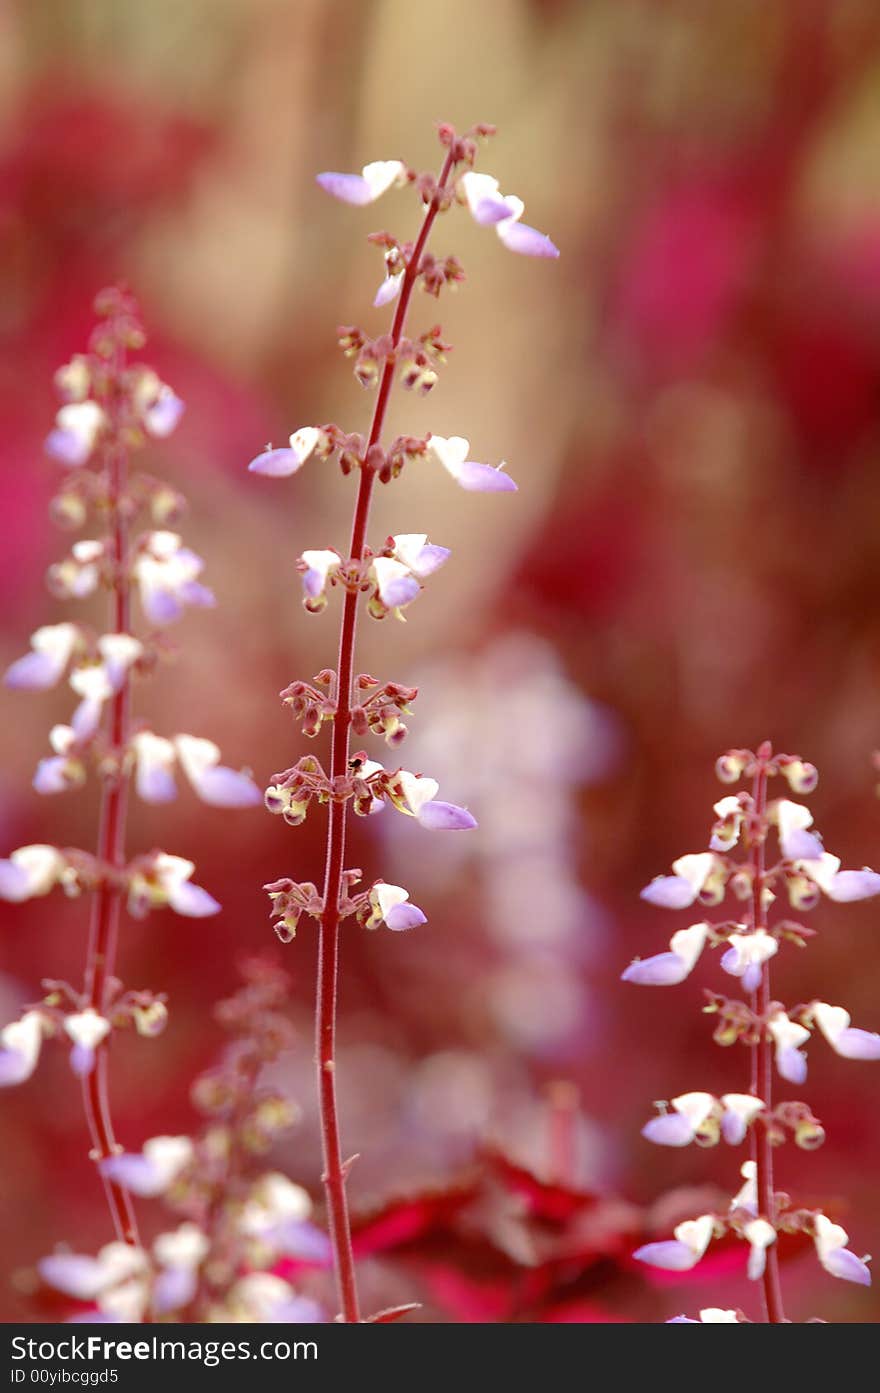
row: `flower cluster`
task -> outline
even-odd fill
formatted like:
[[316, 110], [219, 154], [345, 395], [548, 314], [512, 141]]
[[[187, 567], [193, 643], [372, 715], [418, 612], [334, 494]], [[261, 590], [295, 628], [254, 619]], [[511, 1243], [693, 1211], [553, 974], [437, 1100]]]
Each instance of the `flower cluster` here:
[[[800, 914], [816, 906], [823, 895], [834, 902], [848, 902], [880, 894], [880, 875], [870, 869], [842, 870], [840, 860], [826, 851], [807, 806], [786, 797], [768, 798], [768, 781], [781, 775], [795, 794], [809, 793], [817, 783], [816, 769], [793, 756], [775, 755], [766, 743], [755, 752], [733, 749], [719, 759], [716, 772], [724, 783], [750, 779], [752, 790], [720, 799], [707, 851], [683, 856], [672, 865], [673, 875], [656, 878], [641, 893], [647, 902], [681, 911], [693, 905], [720, 906], [730, 898], [734, 917], [712, 923], [705, 919], [674, 932], [667, 951], [629, 965], [622, 979], [640, 985], [674, 985], [689, 977], [705, 949], [721, 948], [720, 969], [741, 982], [747, 1001], [706, 990], [705, 1012], [718, 1017], [713, 1039], [720, 1045], [745, 1044], [753, 1055], [749, 1093], [688, 1092], [672, 1099], [643, 1127], [643, 1136], [657, 1145], [675, 1146], [749, 1143], [752, 1157], [741, 1166], [744, 1184], [724, 1213], [705, 1213], [679, 1224], [672, 1239], [645, 1245], [634, 1254], [641, 1262], [675, 1271], [688, 1270], [700, 1261], [712, 1240], [729, 1233], [749, 1244], [748, 1276], [763, 1281], [767, 1320], [784, 1321], [776, 1248], [780, 1234], [803, 1234], [812, 1239], [819, 1262], [833, 1276], [862, 1285], [871, 1282], [867, 1261], [848, 1249], [848, 1234], [819, 1209], [798, 1208], [773, 1186], [773, 1150], [790, 1136], [802, 1149], [814, 1149], [825, 1140], [824, 1128], [804, 1101], [773, 1102], [773, 1064], [780, 1078], [798, 1086], [807, 1079], [807, 1058], [802, 1047], [818, 1032], [836, 1053], [848, 1059], [880, 1060], [880, 1034], [854, 1027], [845, 1008], [818, 1000], [787, 1006], [770, 995], [770, 962], [785, 945], [804, 946], [814, 931], [795, 918], [774, 916], [780, 904]], [[701, 1320], [744, 1320], [740, 1312], [701, 1312]]]
[[[100, 829], [96, 853], [42, 844], [22, 846], [0, 861], [0, 898], [17, 903], [62, 889], [66, 895], [92, 894], [92, 909], [82, 991], [63, 983], [44, 982], [48, 994], [0, 1032], [0, 1084], [20, 1083], [35, 1070], [44, 1039], [68, 1041], [72, 1068], [86, 1083], [84, 1095], [95, 1160], [103, 1168], [117, 1240], [99, 1260], [78, 1260], [83, 1284], [133, 1282], [137, 1233], [130, 1193], [146, 1193], [132, 1172], [112, 1168], [117, 1158], [107, 1087], [107, 1047], [112, 1031], [133, 1025], [143, 1036], [157, 1034], [167, 1019], [164, 997], [125, 990], [116, 975], [117, 928], [122, 905], [137, 919], [164, 906], [192, 919], [215, 914], [221, 907], [207, 891], [192, 882], [193, 862], [157, 849], [131, 858], [125, 846], [126, 795], [130, 784], [147, 803], [163, 803], [177, 796], [175, 775], [179, 770], [199, 797], [215, 807], [236, 808], [259, 804], [262, 795], [248, 773], [223, 766], [217, 745], [194, 735], [162, 736], [131, 717], [133, 683], [150, 675], [165, 647], [162, 631], [189, 607], [213, 605], [214, 595], [198, 580], [204, 563], [166, 525], [180, 517], [184, 502], [176, 490], [146, 474], [130, 474], [131, 454], [175, 430], [184, 404], [150, 367], [130, 360], [145, 342], [136, 304], [126, 292], [109, 289], [96, 298], [97, 324], [86, 353], [77, 354], [55, 377], [63, 401], [45, 450], [65, 470], [51, 512], [65, 528], [94, 528], [93, 535], [75, 542], [67, 558], [49, 568], [49, 588], [58, 599], [81, 600], [102, 589], [108, 596], [110, 617], [106, 633], [71, 620], [41, 626], [31, 637], [30, 650], [7, 669], [5, 684], [23, 692], [45, 691], [66, 680], [77, 702], [67, 723], [54, 725], [49, 734], [50, 753], [39, 761], [32, 784], [39, 794], [52, 795], [81, 789], [93, 771], [101, 788]], [[167, 1167], [169, 1150], [155, 1146], [148, 1164]], [[136, 635], [131, 602], [138, 595], [143, 621]]]
[[121, 1321], [321, 1322], [327, 1318], [321, 1302], [303, 1290], [311, 1272], [319, 1273], [330, 1264], [329, 1240], [310, 1220], [312, 1205], [308, 1192], [276, 1171], [259, 1169], [259, 1158], [297, 1121], [298, 1109], [287, 1097], [262, 1082], [263, 1074], [294, 1042], [285, 1009], [290, 981], [275, 965], [255, 960], [242, 965], [243, 985], [231, 998], [220, 1003], [215, 1014], [232, 1039], [219, 1063], [195, 1081], [191, 1098], [206, 1122], [199, 1136], [154, 1136], [136, 1153], [117, 1152], [99, 1163], [104, 1177], [143, 1198], [160, 1198], [179, 1222], [159, 1234], [150, 1247], [111, 1242], [93, 1256], [60, 1249], [38, 1263], [41, 1281], [78, 1304], [75, 1319]]
[[377, 878], [366, 892], [354, 894], [361, 872], [344, 869], [345, 826], [349, 803], [358, 816], [372, 816], [388, 804], [430, 830], [465, 830], [477, 825], [468, 810], [439, 799], [436, 779], [401, 768], [389, 771], [362, 751], [350, 753], [350, 736], [375, 733], [396, 747], [408, 733], [399, 715], [409, 713], [415, 690], [365, 674], [354, 677], [354, 641], [359, 597], [373, 618], [403, 617], [428, 578], [449, 559], [449, 550], [430, 541], [426, 531], [393, 535], [379, 549], [366, 543], [373, 484], [389, 484], [413, 461], [443, 470], [468, 492], [514, 492], [517, 486], [502, 467], [470, 459], [470, 444], [464, 437], [398, 436], [386, 448], [381, 442], [389, 396], [395, 379], [405, 389], [425, 394], [433, 389], [450, 348], [438, 323], [414, 338], [405, 334], [407, 312], [416, 284], [433, 298], [464, 279], [459, 259], [427, 252], [427, 241], [436, 219], [457, 204], [467, 207], [479, 225], [493, 225], [507, 248], [535, 258], [559, 255], [548, 237], [521, 223], [522, 201], [500, 194], [497, 180], [474, 171], [479, 139], [492, 134], [492, 127], [478, 126], [461, 138], [446, 124], [438, 131], [445, 158], [439, 175], [418, 173], [396, 159], [368, 163], [359, 174], [327, 172], [317, 182], [331, 195], [354, 206], [370, 205], [393, 188], [414, 187], [425, 211], [417, 240], [404, 243], [382, 230], [368, 239], [382, 251], [384, 275], [373, 305], [397, 304], [390, 330], [373, 336], [355, 324], [340, 327], [338, 341], [362, 387], [378, 391], [369, 434], [347, 433], [335, 423], [297, 427], [283, 448], [268, 446], [247, 466], [252, 473], [271, 478], [293, 477], [308, 461], [336, 459], [342, 472], [359, 480], [350, 541], [345, 551], [329, 545], [303, 551], [299, 563], [306, 610], [317, 613], [326, 607], [330, 588], [343, 590], [338, 672], [325, 669], [312, 682], [294, 681], [280, 695], [307, 737], [317, 736], [325, 722], [332, 727], [330, 769], [311, 755], [273, 776], [265, 796], [267, 808], [293, 826], [302, 824], [314, 800], [329, 807], [324, 888], [284, 878], [267, 885], [277, 934], [289, 943], [304, 913], [318, 922], [319, 964], [316, 1020], [318, 1077], [327, 1197], [343, 1320], [360, 1320], [336, 1106], [334, 1049], [339, 922], [350, 915], [367, 928], [411, 929], [427, 921], [404, 888]]

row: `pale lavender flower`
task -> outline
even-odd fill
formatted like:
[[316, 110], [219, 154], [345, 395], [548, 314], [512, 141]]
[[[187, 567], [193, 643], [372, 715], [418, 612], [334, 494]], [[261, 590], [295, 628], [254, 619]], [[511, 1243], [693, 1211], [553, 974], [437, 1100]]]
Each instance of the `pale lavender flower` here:
[[142, 918], [149, 910], [169, 906], [182, 916], [198, 918], [210, 916], [220, 911], [221, 906], [205, 889], [191, 883], [190, 878], [195, 869], [194, 862], [161, 851], [154, 854], [144, 867], [133, 872], [129, 884], [129, 911], [135, 918]]
[[814, 1239], [817, 1255], [822, 1266], [832, 1276], [861, 1285], [871, 1285], [871, 1274], [867, 1264], [868, 1259], [860, 1259], [846, 1247], [848, 1240], [848, 1233], [840, 1226], [835, 1224], [822, 1213], [817, 1213], [814, 1222]]
[[157, 1136], [145, 1142], [141, 1153], [121, 1153], [102, 1160], [99, 1167], [105, 1177], [141, 1196], [150, 1197], [164, 1194], [190, 1164], [195, 1153], [191, 1139], [185, 1136]]
[[880, 1034], [851, 1027], [851, 1016], [844, 1008], [817, 1001], [812, 1007], [813, 1018], [827, 1041], [838, 1055], [850, 1059], [875, 1060], [880, 1058]]
[[694, 1141], [703, 1125], [716, 1108], [716, 1099], [712, 1094], [701, 1092], [693, 1092], [671, 1099], [672, 1112], [663, 1113], [651, 1119], [642, 1129], [642, 1136], [655, 1144], [676, 1147], [682, 1147]]
[[79, 626], [71, 623], [63, 623], [55, 625], [44, 626], [35, 631], [30, 640], [32, 651], [16, 661], [7, 669], [3, 680], [8, 687], [23, 690], [44, 690], [55, 686], [66, 671], [80, 638]]
[[678, 909], [689, 907], [698, 897], [703, 903], [712, 904], [719, 903], [724, 893], [724, 864], [718, 856], [710, 851], [682, 856], [672, 864], [673, 876], [656, 877], [641, 892], [641, 898], [652, 904], [665, 908]]
[[90, 400], [66, 404], [59, 409], [56, 416], [56, 426], [47, 438], [44, 447], [47, 454], [63, 465], [77, 467], [86, 464], [92, 455], [98, 435], [107, 423], [106, 415], [98, 404]]
[[64, 1019], [64, 1030], [73, 1042], [70, 1058], [71, 1069], [79, 1078], [89, 1074], [94, 1067], [96, 1047], [110, 1034], [111, 1023], [93, 1008], [89, 1007], [82, 1011], [67, 1015]]
[[685, 1271], [695, 1267], [704, 1255], [713, 1235], [715, 1221], [712, 1215], [707, 1214], [695, 1219], [682, 1222], [674, 1230], [674, 1239], [645, 1244], [633, 1253], [634, 1258], [649, 1265], [672, 1271]]
[[695, 966], [706, 944], [709, 927], [707, 923], [702, 922], [676, 932], [670, 940], [670, 950], [646, 959], [635, 959], [622, 975], [622, 980], [642, 985], [676, 985], [685, 980]]
[[31, 1011], [25, 1013], [19, 1020], [12, 1022], [0, 1030], [0, 1087], [17, 1085], [31, 1076], [38, 1062], [43, 1038], [43, 1021], [39, 1012]]
[[67, 861], [60, 851], [55, 847], [44, 844], [32, 844], [13, 851], [8, 859], [0, 860], [0, 898], [16, 903], [48, 894], [63, 878], [67, 869]]
[[517, 485], [509, 475], [504, 472], [504, 460], [496, 467], [488, 464], [468, 460], [469, 441], [462, 437], [443, 437], [431, 433], [427, 442], [427, 454], [441, 465], [464, 490], [484, 492], [517, 491]]
[[162, 626], [179, 619], [186, 606], [209, 607], [215, 604], [214, 593], [197, 579], [204, 567], [203, 560], [183, 545], [179, 535], [168, 531], [156, 531], [147, 535], [143, 540], [132, 569], [139, 586], [141, 602], [145, 615], [151, 623]]
[[669, 1319], [664, 1323], [741, 1323], [738, 1311], [732, 1309], [716, 1308], [702, 1308], [699, 1313], [699, 1320], [695, 1320], [684, 1315], [677, 1316]]
[[417, 927], [427, 922], [426, 916], [417, 906], [409, 902], [409, 893], [402, 887], [378, 881], [370, 889], [369, 898], [372, 912], [364, 923], [367, 929], [376, 929], [383, 921], [390, 930], [401, 931]]
[[318, 174], [315, 180], [325, 191], [340, 200], [360, 207], [372, 203], [396, 184], [402, 184], [406, 179], [406, 166], [399, 160], [374, 161], [364, 166], [360, 175], [330, 171]]
[[766, 1251], [776, 1240], [776, 1231], [768, 1221], [757, 1216], [744, 1226], [743, 1235], [750, 1245], [750, 1250], [747, 1269], [747, 1275], [750, 1280], [758, 1280], [763, 1276], [766, 1265]]
[[121, 1242], [113, 1242], [100, 1250], [96, 1257], [69, 1252], [58, 1252], [40, 1260], [37, 1268], [44, 1282], [66, 1295], [82, 1301], [97, 1301], [108, 1291], [133, 1279], [143, 1279], [148, 1268], [148, 1259], [143, 1250]]
[[314, 427], [302, 427], [290, 435], [288, 447], [274, 449], [269, 447], [248, 464], [248, 471], [268, 477], [288, 477], [297, 472], [314, 453], [321, 439], [321, 431]]
[[750, 992], [755, 991], [760, 982], [763, 964], [778, 952], [778, 941], [763, 929], [759, 929], [753, 932], [731, 934], [728, 939], [731, 946], [721, 957], [721, 967], [727, 973], [742, 980], [744, 989]]
[[809, 810], [802, 805], [786, 799], [780, 799], [769, 806], [768, 811], [771, 820], [777, 823], [780, 846], [784, 857], [789, 860], [817, 859], [824, 855], [824, 848], [820, 838], [806, 830], [813, 825], [813, 817]]
[[431, 830], [466, 830], [476, 827], [476, 821], [468, 811], [456, 805], [436, 800], [439, 785], [436, 780], [426, 777], [418, 777], [405, 770], [400, 772], [398, 780], [403, 792], [403, 801], [394, 801], [398, 809], [416, 818], [420, 825]]
[[472, 215], [479, 225], [494, 226], [500, 239], [509, 250], [525, 255], [544, 258], [555, 258], [559, 256], [559, 250], [546, 235], [520, 222], [525, 205], [516, 195], [500, 195], [498, 181], [488, 174], [469, 171], [462, 176], [460, 183]]
[[721, 1096], [720, 1101], [724, 1110], [721, 1125], [722, 1134], [726, 1142], [731, 1145], [739, 1145], [745, 1138], [749, 1127], [764, 1106], [763, 1100], [751, 1094], [728, 1093]]
[[790, 1082], [798, 1084], [805, 1082], [807, 1075], [807, 1057], [799, 1047], [810, 1038], [810, 1033], [804, 1026], [790, 1020], [785, 1011], [779, 1011], [768, 1023], [768, 1030], [775, 1044], [775, 1056], [776, 1068], [781, 1076]]

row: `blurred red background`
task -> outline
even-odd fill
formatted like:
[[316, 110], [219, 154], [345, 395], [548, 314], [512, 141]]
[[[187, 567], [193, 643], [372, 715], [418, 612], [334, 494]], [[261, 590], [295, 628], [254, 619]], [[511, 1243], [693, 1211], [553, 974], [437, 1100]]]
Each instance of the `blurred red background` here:
[[[750, 0], [711, 8], [692, 0], [521, 0], [412, 6], [400, 0], [212, 0], [119, 7], [108, 0], [45, 0], [0, 11], [0, 506], [3, 516], [1, 661], [19, 656], [36, 626], [68, 616], [40, 584], [65, 542], [46, 522], [57, 469], [40, 450], [55, 411], [52, 371], [86, 342], [95, 290], [120, 277], [138, 294], [152, 338], [146, 357], [188, 403], [180, 431], [143, 463], [190, 496], [184, 536], [203, 557], [220, 605], [179, 626], [180, 660], [137, 694], [158, 730], [206, 734], [262, 781], [303, 752], [276, 692], [335, 660], [335, 608], [317, 620], [301, 611], [295, 561], [302, 548], [343, 544], [352, 497], [345, 480], [314, 467], [286, 485], [249, 478], [244, 465], [264, 444], [314, 420], [363, 430], [370, 404], [336, 352], [337, 322], [384, 323], [369, 305], [382, 268], [364, 236], [381, 225], [409, 236], [418, 208], [400, 194], [365, 212], [330, 203], [312, 175], [392, 156], [432, 168], [435, 121], [496, 121], [500, 132], [482, 161], [562, 248], [558, 264], [516, 259], [462, 213], [443, 221], [435, 248], [461, 256], [469, 281], [439, 309], [455, 351], [438, 388], [426, 401], [396, 394], [390, 430], [468, 435], [475, 459], [508, 459], [518, 495], [473, 498], [418, 468], [377, 498], [375, 534], [425, 529], [455, 555], [403, 625], [363, 625], [358, 668], [422, 687], [404, 762], [437, 774], [445, 796], [474, 807], [482, 830], [462, 841], [357, 826], [351, 858], [371, 875], [403, 878], [431, 922], [406, 938], [345, 929], [338, 1079], [357, 1210], [462, 1177], [488, 1138], [540, 1172], [549, 1166], [549, 1085], [562, 1078], [580, 1090], [576, 1182], [641, 1208], [681, 1185], [736, 1186], [737, 1153], [655, 1150], [638, 1135], [656, 1097], [745, 1086], [746, 1055], [716, 1049], [699, 1008], [710, 962], [676, 991], [647, 993], [619, 983], [620, 969], [689, 920], [641, 905], [638, 889], [679, 854], [706, 846], [719, 752], [766, 738], [820, 766], [816, 821], [847, 866], [880, 862], [880, 820], [870, 754], [879, 741], [880, 403], [880, 14], [872, 0]], [[202, 923], [163, 914], [125, 927], [125, 980], [170, 993], [171, 1025], [157, 1042], [124, 1039], [113, 1053], [117, 1129], [127, 1144], [194, 1126], [188, 1084], [221, 1043], [211, 1005], [235, 985], [237, 959], [265, 947], [293, 973], [300, 1046], [281, 1073], [303, 1108], [302, 1122], [273, 1160], [318, 1195], [320, 1166], [311, 1074], [312, 933], [274, 949], [262, 884], [281, 875], [319, 876], [323, 817], [294, 832], [261, 813], [220, 813], [183, 799], [170, 810], [134, 808], [130, 848], [158, 846], [191, 858], [225, 911]], [[61, 1051], [48, 1051], [33, 1081], [4, 1096], [2, 1316], [32, 1319], [32, 1263], [61, 1238], [84, 1250], [106, 1240], [106, 1212], [87, 1157], [79, 1095]], [[829, 1132], [823, 1151], [778, 1156], [779, 1184], [844, 1221], [857, 1252], [880, 1250], [880, 1121], [871, 1066], [844, 1063], [816, 1042], [806, 1095]], [[33, 699], [0, 693], [2, 850], [35, 840], [92, 845], [97, 793], [40, 801], [29, 782], [51, 723], [69, 716], [69, 692]], [[424, 1300], [426, 1320], [516, 1318], [497, 1290], [526, 1258], [499, 1263], [461, 1236], [365, 1258], [364, 1282], [382, 1298]], [[700, 1304], [759, 1308], [737, 1262], [717, 1264], [701, 1282], [656, 1283], [621, 1257], [585, 1274], [574, 1261], [553, 1300], [517, 1318], [658, 1320]], [[773, 968], [776, 994], [845, 1004], [860, 1027], [880, 1029], [876, 904], [817, 911], [818, 940]], [[43, 976], [79, 978], [87, 908], [50, 898], [3, 912], [0, 1020], [10, 1020]], [[875, 1320], [877, 1295], [831, 1281], [806, 1251], [783, 1265], [793, 1319]]]

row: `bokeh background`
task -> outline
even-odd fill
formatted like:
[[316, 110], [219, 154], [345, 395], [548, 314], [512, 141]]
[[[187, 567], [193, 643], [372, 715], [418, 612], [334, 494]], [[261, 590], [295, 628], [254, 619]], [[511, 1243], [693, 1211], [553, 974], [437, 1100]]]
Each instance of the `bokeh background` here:
[[[435, 167], [435, 121], [496, 121], [500, 132], [482, 161], [562, 248], [558, 264], [517, 259], [462, 212], [441, 222], [434, 247], [460, 256], [469, 279], [438, 311], [455, 352], [433, 396], [394, 398], [390, 430], [468, 435], [475, 459], [508, 459], [517, 496], [474, 497], [416, 466], [378, 498], [373, 533], [425, 529], [455, 555], [401, 625], [363, 624], [359, 668], [422, 687], [406, 757], [479, 815], [479, 833], [443, 840], [383, 817], [356, 829], [350, 861], [409, 886], [431, 923], [409, 937], [344, 931], [339, 1073], [353, 1203], [365, 1226], [363, 1282], [374, 1303], [421, 1298], [424, 1320], [660, 1320], [697, 1304], [759, 1306], [735, 1252], [682, 1281], [656, 1281], [626, 1258], [633, 1232], [662, 1234], [695, 1203], [691, 1186], [735, 1187], [736, 1153], [656, 1150], [638, 1136], [654, 1098], [743, 1087], [746, 1054], [712, 1047], [700, 989], [718, 981], [711, 959], [676, 991], [642, 992], [617, 980], [632, 956], [657, 951], [686, 919], [644, 906], [637, 891], [679, 854], [706, 846], [719, 752], [767, 738], [821, 767], [815, 810], [828, 844], [850, 867], [880, 861], [880, 814], [870, 756], [880, 741], [880, 184], [880, 14], [874, 0], [495, 0], [413, 4], [403, 0], [38, 1], [0, 7], [0, 489], [3, 664], [20, 654], [37, 625], [66, 617], [41, 580], [66, 543], [46, 522], [57, 469], [40, 451], [55, 409], [51, 373], [86, 341], [95, 290], [120, 277], [139, 295], [152, 338], [147, 356], [189, 406], [178, 433], [143, 462], [190, 496], [185, 536], [203, 556], [220, 605], [178, 626], [180, 661], [138, 692], [139, 709], [161, 730], [205, 733], [264, 781], [304, 748], [275, 693], [335, 660], [335, 606], [317, 620], [300, 609], [295, 561], [303, 547], [345, 544], [351, 482], [312, 466], [290, 484], [254, 479], [243, 466], [265, 444], [310, 421], [364, 429], [371, 405], [335, 348], [336, 323], [383, 324], [369, 304], [382, 267], [365, 234], [382, 226], [409, 236], [419, 208], [400, 193], [363, 212], [325, 199], [312, 175], [388, 157]], [[113, 1057], [118, 1130], [127, 1145], [195, 1125], [188, 1085], [221, 1044], [211, 1005], [234, 987], [241, 955], [273, 950], [293, 975], [299, 1046], [278, 1075], [302, 1104], [302, 1120], [273, 1160], [319, 1196], [319, 1159], [311, 1076], [312, 932], [275, 949], [260, 884], [283, 874], [319, 878], [323, 818], [294, 833], [259, 811], [223, 814], [182, 798], [172, 810], [134, 809], [130, 848], [161, 846], [192, 858], [225, 912], [202, 923], [160, 914], [124, 930], [125, 979], [169, 992], [172, 1022], [160, 1041], [121, 1040]], [[48, 1051], [34, 1080], [4, 1097], [1, 1303], [4, 1319], [39, 1317], [32, 1264], [59, 1239], [85, 1250], [106, 1240], [106, 1213], [87, 1158], [79, 1098], [62, 1052]], [[806, 1094], [829, 1131], [822, 1152], [779, 1154], [779, 1183], [842, 1219], [858, 1252], [880, 1251], [880, 1112], [873, 1066], [845, 1063], [815, 1043]], [[69, 716], [69, 692], [35, 698], [0, 693], [2, 845], [93, 843], [97, 792], [42, 802], [29, 787], [50, 723]], [[781, 954], [773, 978], [790, 1002], [818, 995], [846, 1005], [862, 1028], [880, 1029], [878, 909], [873, 903], [818, 911], [809, 954]], [[55, 898], [3, 911], [0, 1017], [10, 1019], [44, 976], [79, 978], [87, 907]], [[809, 1251], [792, 1248], [782, 1269], [793, 1319], [877, 1320], [877, 1295], [827, 1278]], [[576, 1237], [529, 1199], [525, 1171], [553, 1179], [561, 1114], [572, 1104], [560, 1081], [578, 1090], [571, 1186], [603, 1197], [573, 1209]], [[457, 1202], [490, 1148], [493, 1171], [473, 1205]], [[415, 324], [434, 323], [438, 307], [417, 299]]]

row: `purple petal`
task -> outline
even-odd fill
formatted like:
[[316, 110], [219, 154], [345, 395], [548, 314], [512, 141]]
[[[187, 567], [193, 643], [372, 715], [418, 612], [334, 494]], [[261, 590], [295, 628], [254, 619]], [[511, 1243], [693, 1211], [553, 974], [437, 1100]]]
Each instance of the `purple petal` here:
[[880, 1059], [880, 1034], [869, 1032], [855, 1028], [847, 1028], [834, 1038], [833, 1048], [843, 1058], [870, 1060]]
[[158, 1314], [163, 1314], [187, 1305], [192, 1299], [196, 1292], [198, 1284], [198, 1275], [196, 1269], [183, 1267], [173, 1267], [162, 1270], [155, 1280], [152, 1291], [153, 1306]]
[[216, 597], [210, 588], [195, 580], [191, 580], [183, 583], [180, 587], [178, 592], [180, 596], [188, 605], [196, 607], [214, 607], [216, 603]]
[[223, 766], [216, 766], [204, 771], [199, 778], [196, 786], [199, 797], [212, 806], [228, 808], [237, 808], [255, 806], [263, 802], [263, 793], [248, 775]]
[[696, 897], [693, 886], [684, 878], [677, 876], [657, 877], [640, 892], [640, 897], [647, 902], [664, 908], [679, 909], [690, 906]]
[[289, 448], [279, 448], [265, 451], [253, 459], [248, 466], [248, 471], [268, 477], [287, 477], [295, 473], [301, 466], [304, 461], [299, 453]]
[[65, 772], [68, 762], [66, 756], [53, 756], [41, 759], [38, 763], [32, 783], [34, 788], [39, 794], [48, 795], [62, 793], [70, 789], [70, 784], [65, 776]]
[[175, 800], [177, 796], [177, 786], [172, 772], [160, 764], [144, 770], [139, 769], [136, 784], [138, 795], [144, 801], [151, 804], [162, 804]]
[[496, 229], [500, 239], [509, 251], [529, 256], [543, 258], [558, 258], [560, 252], [549, 237], [535, 229], [519, 222], [512, 222], [507, 225], [501, 224]]
[[754, 992], [760, 984], [762, 973], [762, 964], [750, 963], [742, 974], [741, 979], [744, 989], [749, 992]]
[[366, 205], [373, 200], [373, 193], [369, 184], [363, 176], [330, 171], [318, 174], [315, 180], [328, 194], [348, 203], [358, 206]]
[[722, 1119], [721, 1128], [724, 1139], [729, 1145], [739, 1145], [745, 1138], [747, 1131], [745, 1119], [741, 1115], [725, 1109]]
[[684, 1315], [670, 1318], [664, 1323], [702, 1323]]
[[34, 1066], [30, 1058], [21, 1051], [10, 1049], [0, 1049], [0, 1087], [15, 1086], [23, 1082], [32, 1075]]
[[880, 893], [880, 874], [867, 868], [859, 871], [841, 871], [832, 878], [828, 893], [830, 898], [838, 902], [850, 902], [874, 896]]
[[175, 887], [169, 898], [170, 905], [178, 913], [184, 916], [197, 918], [210, 916], [220, 911], [221, 905], [204, 889], [187, 881]]
[[402, 931], [417, 927], [427, 922], [426, 915], [416, 906], [405, 902], [389, 910], [385, 917], [386, 926], [391, 930]]
[[142, 603], [146, 616], [151, 623], [159, 625], [165, 625], [178, 619], [183, 611], [183, 607], [177, 594], [167, 589], [152, 588], [142, 594]]
[[687, 1118], [678, 1113], [669, 1113], [652, 1118], [642, 1129], [642, 1136], [654, 1144], [677, 1147], [686, 1146], [694, 1140], [694, 1130]]
[[698, 1258], [692, 1249], [677, 1240], [668, 1240], [645, 1245], [636, 1250], [632, 1255], [636, 1260], [644, 1262], [650, 1265], [672, 1271], [687, 1271], [695, 1266]]
[[514, 216], [517, 210], [508, 203], [506, 199], [499, 194], [492, 194], [479, 199], [471, 209], [472, 216], [479, 225], [494, 225], [507, 220]]
[[165, 1178], [147, 1158], [137, 1153], [122, 1153], [105, 1159], [99, 1163], [99, 1169], [104, 1177], [141, 1196], [150, 1197], [159, 1194], [164, 1186]]
[[16, 903], [20, 903], [30, 897], [30, 883], [29, 878], [25, 871], [15, 863], [7, 859], [0, 859], [0, 899]]
[[319, 1265], [329, 1267], [332, 1261], [332, 1246], [328, 1236], [315, 1225], [307, 1221], [297, 1220], [289, 1220], [271, 1231], [270, 1240], [283, 1254]]
[[44, 690], [55, 685], [60, 677], [59, 665], [56, 658], [44, 652], [30, 652], [11, 664], [7, 670], [3, 679], [6, 686], [17, 690]]
[[373, 301], [373, 307], [381, 307], [393, 301], [399, 295], [403, 281], [403, 273], [392, 276], [387, 276], [378, 289]]
[[45, 453], [62, 464], [78, 467], [87, 461], [92, 452], [92, 444], [73, 432], [59, 427], [51, 431], [44, 443]]
[[303, 588], [306, 594], [310, 598], [315, 599], [323, 592], [325, 585], [325, 578], [320, 571], [313, 569], [309, 569], [303, 575]]
[[59, 1253], [41, 1259], [37, 1265], [40, 1276], [46, 1284], [65, 1294], [81, 1300], [92, 1300], [100, 1292], [106, 1280], [104, 1269], [96, 1259], [84, 1255]]
[[517, 485], [507, 473], [488, 464], [472, 461], [465, 461], [458, 467], [454, 476], [458, 484], [467, 491], [492, 492], [517, 491]]
[[835, 1249], [826, 1256], [822, 1264], [829, 1273], [838, 1278], [866, 1286], [871, 1285], [871, 1273], [866, 1264], [847, 1248]]
[[69, 1060], [71, 1069], [77, 1077], [83, 1078], [89, 1075], [95, 1067], [95, 1052], [94, 1048], [75, 1043], [70, 1052]]
[[779, 1074], [789, 1082], [800, 1085], [806, 1081], [808, 1069], [807, 1059], [804, 1053], [792, 1046], [788, 1046], [776, 1051], [776, 1066]]
[[641, 985], [673, 985], [681, 983], [689, 975], [687, 965], [684, 960], [675, 953], [668, 951], [649, 958], [633, 962], [622, 974], [621, 980]]
[[161, 438], [168, 436], [174, 431], [185, 410], [185, 403], [171, 391], [167, 390], [162, 393], [158, 399], [145, 413], [146, 422], [151, 433]]
[[784, 857], [789, 860], [808, 859], [820, 859], [824, 853], [824, 846], [819, 838], [805, 829], [794, 828], [780, 838], [781, 847]]
[[76, 708], [71, 719], [71, 727], [79, 741], [85, 741], [91, 739], [99, 727], [103, 710], [103, 703], [99, 698], [89, 697], [83, 699]]
[[433, 830], [464, 830], [477, 827], [477, 822], [470, 812], [456, 805], [440, 801], [432, 801], [424, 804], [418, 815], [418, 820], [423, 827]]
[[433, 544], [426, 544], [419, 554], [417, 564], [419, 576], [425, 576], [430, 575], [446, 562], [451, 554], [451, 549]]
[[411, 602], [419, 593], [421, 588], [417, 580], [412, 577], [400, 577], [390, 581], [382, 590], [380, 597], [385, 605], [390, 609], [404, 606]]

